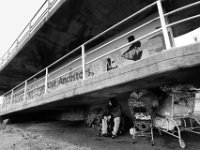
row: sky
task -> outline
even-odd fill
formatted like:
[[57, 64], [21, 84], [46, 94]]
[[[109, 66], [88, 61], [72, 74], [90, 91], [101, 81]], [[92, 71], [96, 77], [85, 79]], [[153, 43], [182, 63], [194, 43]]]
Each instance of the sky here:
[[182, 46], [197, 42], [200, 42], [200, 28], [198, 28], [188, 33], [183, 35], [176, 38], [175, 39], [175, 43], [177, 47], [180, 46]]
[[0, 8], [0, 33], [0, 59], [3, 55], [9, 48], [16, 39], [18, 36], [28, 23], [40, 7], [45, 1], [46, 0], [0, 0], [1, 3]]
[[[46, 1], [44, 0], [0, 0], [0, 25], [0, 59], [3, 55], [10, 47], [28, 23], [40, 7]], [[2, 97], [0, 97], [0, 105], [2, 102]]]

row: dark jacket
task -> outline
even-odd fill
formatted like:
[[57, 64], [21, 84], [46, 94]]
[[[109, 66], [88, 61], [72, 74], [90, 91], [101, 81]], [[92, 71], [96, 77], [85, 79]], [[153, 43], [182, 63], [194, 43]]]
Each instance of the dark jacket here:
[[105, 116], [109, 116], [110, 114], [113, 118], [117, 117], [121, 117], [122, 111], [122, 106], [119, 104], [114, 105], [116, 106], [110, 106], [108, 105], [104, 108], [102, 117]]

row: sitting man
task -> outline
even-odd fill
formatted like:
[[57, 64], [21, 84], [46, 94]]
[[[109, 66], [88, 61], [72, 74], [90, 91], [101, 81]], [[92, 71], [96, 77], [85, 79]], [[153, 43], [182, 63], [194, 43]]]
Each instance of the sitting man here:
[[[122, 108], [120, 104], [118, 104], [115, 98], [111, 98], [108, 100], [108, 104], [104, 109], [102, 115], [102, 126], [101, 133], [98, 134], [98, 136], [102, 136], [106, 137], [111, 136], [113, 138], [117, 137], [117, 134], [119, 130], [121, 118], [122, 112]], [[112, 119], [114, 124], [112, 129], [111, 130], [112, 133], [110, 135], [108, 132], [109, 128], [109, 124], [108, 124]]]

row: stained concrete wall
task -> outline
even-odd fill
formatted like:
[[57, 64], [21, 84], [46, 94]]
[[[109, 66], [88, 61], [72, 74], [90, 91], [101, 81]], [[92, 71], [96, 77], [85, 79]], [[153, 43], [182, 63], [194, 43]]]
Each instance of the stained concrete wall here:
[[190, 83], [194, 84], [200, 88], [200, 80], [199, 75], [200, 65], [200, 43], [189, 45], [189, 46], [178, 48], [174, 48], [170, 50], [163, 52], [141, 60], [123, 67], [114, 69], [110, 71], [94, 77], [88, 80], [84, 80], [78, 81], [74, 84], [61, 89], [36, 98], [34, 101], [28, 102], [28, 101], [21, 104], [16, 107], [12, 107], [0, 113], [3, 115], [22, 110], [27, 110], [34, 107], [34, 111], [42, 109], [65, 109], [70, 106], [81, 105], [97, 104], [105, 102], [107, 98], [113, 96], [117, 97], [123, 93], [127, 93], [137, 89], [144, 89], [158, 86], [173, 83]]

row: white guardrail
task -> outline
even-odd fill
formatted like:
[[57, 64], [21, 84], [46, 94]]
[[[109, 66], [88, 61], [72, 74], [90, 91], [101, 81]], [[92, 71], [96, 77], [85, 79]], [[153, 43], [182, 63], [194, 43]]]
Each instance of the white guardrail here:
[[[50, 83], [54, 85], [58, 84], [58, 82], [68, 82], [65, 80], [73, 81], [74, 78], [85, 80], [86, 78], [86, 66], [112, 53], [120, 50], [152, 35], [159, 34], [157, 33], [162, 33], [164, 40], [166, 50], [169, 49], [173, 46], [170, 42], [170, 38], [168, 33], [170, 28], [184, 22], [192, 20], [200, 17], [200, 14], [179, 20], [175, 22], [166, 22], [168, 16], [176, 13], [186, 9], [191, 9], [191, 8], [200, 4], [200, 1], [181, 7], [168, 13], [164, 13], [161, 0], [159, 0], [147, 6], [135, 13], [114, 25], [103, 32], [84, 43], [64, 56], [47, 67], [20, 84], [3, 95], [4, 99], [0, 110], [3, 111], [9, 110], [10, 107], [14, 107], [25, 103], [30, 102], [41, 96], [44, 96], [49, 93], [55, 91], [50, 91], [48, 85]], [[122, 24], [128, 21], [139, 14], [140, 14], [154, 7], [157, 8], [158, 16], [127, 32], [98, 47], [97, 47], [90, 51], [86, 52], [85, 49], [86, 45], [90, 43], [96, 39], [112, 30]], [[87, 57], [95, 52], [100, 51], [100, 49], [128, 35], [133, 32], [143, 28], [143, 27], [148, 25], [155, 21], [160, 20], [160, 27], [155, 29], [155, 30], [139, 37], [136, 39], [130, 42], [113, 49], [112, 50], [94, 58], [91, 60], [86, 61]], [[27, 35], [31, 33], [44, 16], [48, 14], [48, 13], [58, 0], [46, 0], [36, 14], [31, 20], [27, 26], [28, 28], [28, 33], [24, 33], [24, 29], [15, 42], [16, 46], [13, 51], [9, 50], [3, 57], [0, 62], [1, 67], [5, 63], [6, 59], [9, 59], [10, 55], [15, 52], [17, 48], [22, 42], [26, 37], [21, 38], [22, 35]], [[68, 56], [78, 51], [81, 52], [81, 55], [70, 62], [64, 65], [59, 68], [53, 70], [48, 68], [53, 67]], [[81, 60], [81, 64], [77, 67], [70, 69], [70, 71], [63, 72], [61, 75], [56, 76], [56, 73], [64, 68], [68, 67], [75, 62], [79, 61], [77, 60]], [[75, 70], [81, 70], [81, 73], [76, 76], [58, 81], [61, 78], [74, 71]], [[35, 19], [37, 15], [43, 9], [45, 10], [41, 14], [38, 19]], [[56, 78], [50, 79], [51, 76], [55, 76]], [[44, 9], [45, 5], [48, 6]]]
[[61, 0], [45, 0], [45, 1], [32, 18], [28, 23], [25, 28], [24, 28], [16, 39], [10, 47], [6, 52], [0, 59], [0, 69], [8, 62], [17, 51], [18, 49], [25, 41], [31, 34], [34, 31], [41, 21], [47, 17], [52, 10]]

